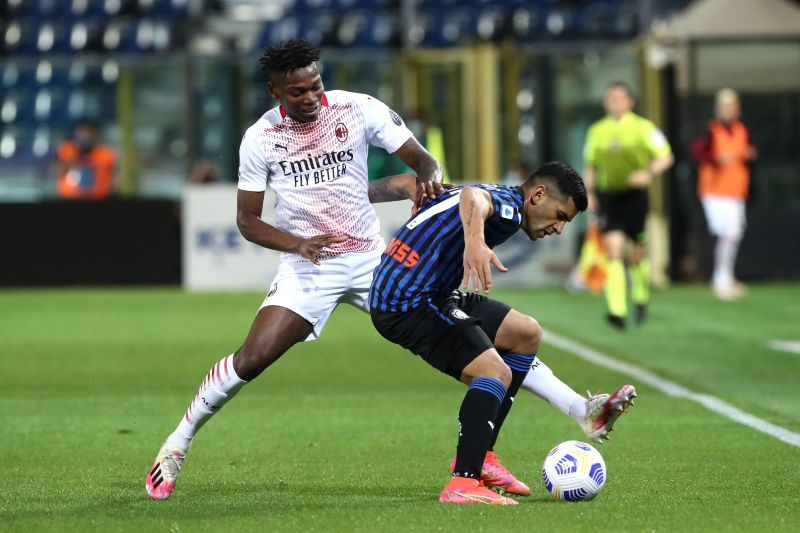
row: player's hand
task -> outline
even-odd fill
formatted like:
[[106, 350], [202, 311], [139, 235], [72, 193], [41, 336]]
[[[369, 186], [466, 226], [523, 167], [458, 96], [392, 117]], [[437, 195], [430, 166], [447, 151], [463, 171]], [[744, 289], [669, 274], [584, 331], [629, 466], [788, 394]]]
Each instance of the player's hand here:
[[631, 173], [628, 179], [628, 183], [631, 187], [636, 188], [643, 189], [649, 186], [652, 181], [652, 176], [650, 172], [646, 170], [639, 170]]
[[501, 272], [507, 272], [507, 268], [503, 265], [493, 251], [481, 240], [468, 241], [465, 246], [463, 265], [464, 269], [464, 276], [461, 283], [461, 289], [470, 290], [470, 283], [472, 287], [477, 293], [483, 288], [484, 293], [488, 293], [492, 286], [492, 279], [490, 265], [493, 264]]
[[417, 189], [414, 205], [418, 210], [426, 201], [435, 199], [437, 195], [443, 193], [446, 187], [441, 183], [442, 179], [442, 173], [440, 168], [433, 176], [426, 179], [421, 180], [419, 176], [417, 178]]
[[345, 242], [349, 238], [345, 236], [339, 236], [332, 234], [322, 234], [306, 239], [302, 239], [297, 248], [296, 253], [307, 259], [316, 265], [319, 265], [319, 258], [324, 248], [329, 248], [334, 244]]
[[[415, 215], [424, 204], [430, 199], [436, 198], [435, 197], [431, 198], [424, 194], [420, 197], [418, 189], [417, 196], [415, 199], [415, 203], [412, 205], [411, 214]], [[440, 194], [445, 191], [454, 188], [455, 186], [454, 184], [446, 183], [438, 183], [436, 184], [442, 188], [435, 194]]]

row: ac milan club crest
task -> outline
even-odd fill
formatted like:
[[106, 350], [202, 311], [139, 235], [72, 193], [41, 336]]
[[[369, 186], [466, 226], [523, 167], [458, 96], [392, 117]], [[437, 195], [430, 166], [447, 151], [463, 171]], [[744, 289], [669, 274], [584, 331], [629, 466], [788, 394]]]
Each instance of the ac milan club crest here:
[[341, 142], [345, 142], [348, 137], [348, 128], [341, 122], [336, 125], [335, 130], [335, 134], [337, 139]]

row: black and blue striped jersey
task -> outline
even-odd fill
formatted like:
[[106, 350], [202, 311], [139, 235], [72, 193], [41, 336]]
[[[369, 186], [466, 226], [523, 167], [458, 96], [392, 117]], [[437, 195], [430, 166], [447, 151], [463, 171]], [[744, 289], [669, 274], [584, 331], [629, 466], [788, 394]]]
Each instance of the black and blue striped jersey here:
[[[402, 312], [416, 307], [433, 295], [450, 292], [458, 287], [463, 278], [463, 256], [465, 245], [459, 204], [462, 187], [456, 187], [445, 192], [426, 204], [422, 209], [397, 231], [382, 255], [380, 263], [374, 273], [369, 298], [370, 308], [390, 312]], [[489, 184], [471, 185], [484, 190], [492, 196], [493, 214], [484, 222], [484, 235], [486, 244], [491, 248], [505, 241], [519, 229], [522, 221], [523, 195], [520, 187]]]

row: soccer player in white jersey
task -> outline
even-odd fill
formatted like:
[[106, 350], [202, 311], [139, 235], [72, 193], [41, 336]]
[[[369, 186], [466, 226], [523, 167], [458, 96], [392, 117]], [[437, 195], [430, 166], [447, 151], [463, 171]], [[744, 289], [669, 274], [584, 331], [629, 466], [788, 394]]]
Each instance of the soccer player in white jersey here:
[[[268, 91], [281, 105], [266, 112], [245, 134], [241, 144], [237, 206], [237, 224], [244, 238], [263, 247], [283, 252], [280, 268], [241, 348], [220, 360], [209, 371], [176, 429], [167, 438], [146, 477], [146, 490], [151, 499], [165, 500], [173, 492], [178, 475], [196, 432], [233, 396], [296, 343], [317, 338], [337, 304], [346, 302], [368, 312], [367, 299], [373, 272], [385, 245], [379, 234], [379, 221], [370, 203], [414, 198], [416, 206], [442, 192], [440, 167], [437, 161], [420, 145], [398, 115], [381, 102], [366, 95], [340, 91], [325, 92], [317, 65], [319, 50], [306, 41], [292, 40], [267, 49], [260, 61], [269, 78]], [[368, 182], [367, 151], [370, 143], [398, 156], [417, 173], [418, 178], [405, 174]], [[275, 227], [260, 219], [267, 185], [276, 193]]]
[[[236, 393], [298, 342], [317, 339], [334, 308], [344, 301], [368, 313], [368, 294], [374, 270], [384, 249], [375, 212], [369, 203], [413, 199], [415, 209], [442, 192], [440, 165], [409, 132], [401, 118], [384, 104], [366, 95], [339, 91], [325, 91], [316, 65], [320, 50], [304, 40], [292, 40], [267, 49], [260, 63], [269, 76], [268, 91], [279, 103], [247, 130], [241, 144], [236, 222], [243, 236], [250, 241], [282, 253], [280, 268], [241, 348], [218, 361], [209, 371], [175, 430], [167, 437], [146, 477], [146, 490], [151, 499], [164, 500], [171, 495], [195, 434]], [[627, 390], [582, 398], [553, 374], [538, 358], [521, 385], [577, 421], [588, 436], [597, 441], [606, 437], [630, 398]], [[418, 174], [416, 179], [407, 173], [368, 182], [366, 160], [368, 143], [394, 153]], [[268, 185], [277, 194], [274, 228], [261, 220], [264, 192]], [[498, 463], [484, 463], [488, 475], [496, 475], [504, 468]]]

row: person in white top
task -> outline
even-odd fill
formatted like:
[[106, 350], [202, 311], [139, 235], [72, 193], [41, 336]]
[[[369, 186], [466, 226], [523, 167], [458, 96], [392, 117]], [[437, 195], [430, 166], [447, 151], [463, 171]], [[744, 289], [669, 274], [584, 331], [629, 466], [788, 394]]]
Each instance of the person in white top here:
[[[236, 222], [244, 238], [261, 246], [282, 252], [280, 268], [241, 348], [220, 360], [209, 371], [175, 431], [167, 437], [146, 477], [146, 490], [150, 498], [162, 501], [171, 495], [192, 440], [199, 428], [242, 388], [299, 341], [317, 339], [334, 308], [343, 301], [368, 312], [367, 298], [373, 271], [385, 246], [380, 236], [378, 219], [370, 203], [413, 198], [415, 208], [443, 191], [441, 165], [418, 143], [399, 116], [383, 103], [367, 95], [338, 91], [325, 92], [317, 65], [320, 50], [304, 40], [292, 40], [267, 48], [260, 61], [269, 78], [267, 90], [281, 105], [267, 112], [247, 130], [241, 143]], [[418, 175], [402, 174], [368, 182], [367, 151], [371, 143], [400, 157]], [[276, 193], [275, 227], [260, 219], [265, 190], [268, 186]]]

